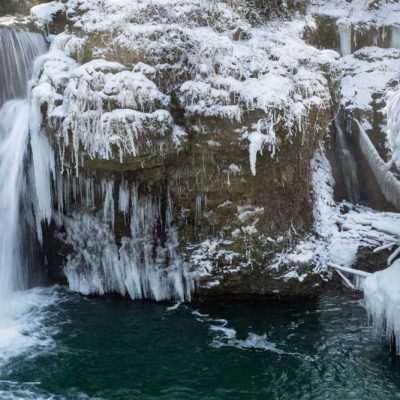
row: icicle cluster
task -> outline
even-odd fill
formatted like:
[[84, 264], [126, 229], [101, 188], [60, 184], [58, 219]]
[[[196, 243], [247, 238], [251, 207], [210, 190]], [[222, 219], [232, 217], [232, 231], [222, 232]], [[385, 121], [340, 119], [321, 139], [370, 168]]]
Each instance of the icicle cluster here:
[[[179, 242], [176, 229], [172, 223], [172, 204], [169, 198], [165, 215], [161, 215], [161, 200], [154, 201], [150, 195], [140, 196], [136, 185], [130, 189], [126, 182], [121, 183], [118, 195], [118, 204], [114, 204], [114, 183], [110, 181], [103, 181], [103, 210], [101, 215], [96, 216], [85, 212], [73, 214], [65, 220], [66, 241], [73, 249], [64, 270], [71, 289], [84, 294], [93, 294], [118, 293], [122, 295], [128, 295], [133, 299], [151, 298], [157, 301], [167, 300], [190, 301], [196, 282], [195, 277], [178, 253]], [[130, 221], [130, 237], [122, 236], [118, 245], [113, 230], [115, 210], [125, 215]], [[165, 235], [164, 241], [156, 232], [160, 225]]]

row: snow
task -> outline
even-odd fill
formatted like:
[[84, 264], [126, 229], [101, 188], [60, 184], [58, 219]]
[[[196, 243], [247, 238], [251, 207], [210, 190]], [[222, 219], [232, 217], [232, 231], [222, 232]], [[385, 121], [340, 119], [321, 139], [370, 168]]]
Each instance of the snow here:
[[374, 104], [378, 96], [385, 98], [392, 84], [400, 78], [400, 51], [396, 49], [383, 49], [376, 47], [367, 47], [343, 58], [342, 63], [343, 72], [342, 87], [342, 104], [349, 110], [364, 110], [372, 112]]
[[[284, 127], [286, 137], [300, 133], [304, 134], [310, 109], [329, 109], [331, 100], [325, 71], [337, 68], [337, 61], [332, 52], [320, 51], [306, 44], [302, 37], [303, 32], [315, 23], [309, 18], [296, 18], [290, 21], [268, 21], [265, 26], [253, 26], [242, 16], [241, 4], [209, 3], [201, 0], [190, 0], [126, 2], [113, 0], [69, 0], [65, 5], [73, 36], [65, 33], [52, 40], [65, 41], [58, 48], [79, 63], [90, 40], [95, 40], [96, 44], [90, 48], [94, 61], [65, 71], [64, 84], [54, 89], [63, 97], [63, 105], [51, 117], [57, 118], [63, 122], [59, 132], [61, 147], [70, 145], [66, 133], [71, 130], [74, 149], [74, 162], [76, 171], [82, 155], [92, 158], [123, 160], [125, 156], [138, 157], [141, 152], [136, 142], [152, 144], [160, 141], [148, 127], [162, 125], [163, 141], [170, 142], [179, 151], [184, 128], [177, 126], [172, 117], [159, 119], [160, 114], [150, 115], [161, 110], [171, 112], [170, 97], [175, 97], [187, 118], [222, 119], [242, 127], [238, 132], [238, 145], [244, 138], [248, 145], [251, 171], [256, 174], [256, 157], [264, 148], [275, 154], [279, 140], [273, 128], [278, 124]], [[246, 121], [250, 113], [258, 114], [249, 125]], [[237, 30], [244, 32], [240, 39], [234, 35]], [[133, 114], [133, 110], [147, 115]]]
[[338, 24], [351, 24], [355, 25], [357, 24], [385, 26], [399, 25], [400, 17], [400, 4], [396, 1], [379, 1], [376, 8], [369, 6], [369, 2], [366, 0], [353, 0], [349, 1], [339, 0], [312, 0], [310, 9], [312, 13], [338, 19]]
[[314, 266], [314, 273], [323, 275], [327, 273], [327, 265], [334, 264], [349, 269], [357, 259], [357, 255], [360, 249], [365, 248], [371, 249], [381, 246], [395, 243], [398, 239], [398, 231], [396, 227], [400, 226], [400, 213], [379, 212], [362, 206], [358, 206], [348, 203], [336, 203], [333, 198], [334, 188], [334, 181], [330, 164], [323, 150], [321, 149], [316, 152], [311, 164], [313, 173], [312, 178], [314, 197], [314, 234], [307, 236], [296, 245], [275, 257], [269, 268], [285, 270], [284, 266], [288, 266], [292, 269], [283, 275], [283, 279], [302, 279], [301, 266], [311, 262]]
[[31, 17], [36, 23], [39, 27], [43, 27], [50, 23], [54, 17], [57, 13], [65, 10], [65, 7], [63, 3], [58, 1], [51, 1], [53, 2], [38, 5], [31, 8]]

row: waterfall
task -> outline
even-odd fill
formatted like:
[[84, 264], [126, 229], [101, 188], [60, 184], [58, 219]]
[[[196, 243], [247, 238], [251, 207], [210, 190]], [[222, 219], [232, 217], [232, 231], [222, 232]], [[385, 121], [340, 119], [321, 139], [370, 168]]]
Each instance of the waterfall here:
[[358, 181], [357, 168], [357, 164], [355, 159], [351, 151], [348, 146], [343, 128], [338, 114], [335, 118], [334, 122], [336, 130], [336, 142], [337, 150], [342, 170], [346, 191], [347, 196], [349, 201], [355, 203], [359, 202], [360, 198], [360, 193]]
[[8, 100], [13, 99], [23, 99], [27, 97], [28, 82], [31, 77], [33, 62], [37, 56], [47, 51], [47, 45], [40, 33], [27, 32], [9, 28], [0, 28], [0, 107]]
[[400, 28], [396, 26], [393, 26], [391, 32], [391, 38], [390, 47], [399, 49], [400, 47]]
[[26, 287], [27, 281], [23, 268], [24, 262], [24, 256], [21, 243], [22, 237], [23, 216], [21, 214], [21, 197], [23, 189], [24, 162], [29, 142], [29, 103], [27, 98], [28, 88], [28, 81], [32, 72], [33, 64], [35, 58], [46, 51], [46, 43], [41, 34], [15, 30], [8, 29], [0, 29], [0, 68], [2, 72], [0, 76], [0, 127], [0, 296], [5, 296], [14, 290]]
[[346, 25], [342, 24], [338, 26], [338, 27], [340, 39], [340, 48], [341, 56], [345, 56], [351, 54], [352, 52], [352, 29], [351, 25]]
[[5, 103], [0, 112], [0, 295], [23, 286], [21, 266], [21, 253], [19, 235], [19, 228], [21, 223], [19, 214], [23, 160], [26, 152], [29, 128], [29, 107], [27, 101], [21, 100], [15, 100]]

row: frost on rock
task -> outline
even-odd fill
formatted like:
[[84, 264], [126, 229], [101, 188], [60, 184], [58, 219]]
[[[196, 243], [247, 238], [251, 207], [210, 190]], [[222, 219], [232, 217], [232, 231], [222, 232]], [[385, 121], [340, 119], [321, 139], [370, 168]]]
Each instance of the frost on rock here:
[[32, 100], [34, 116], [32, 120], [37, 130], [42, 122], [41, 106], [45, 105], [48, 125], [55, 129], [61, 162], [64, 163], [64, 155], [69, 146], [73, 148], [72, 157], [77, 172], [83, 155], [107, 160], [117, 157], [122, 161], [124, 155], [137, 156], [152, 144], [152, 139], [158, 140], [159, 151], [162, 153], [164, 142], [170, 137], [170, 141], [176, 148], [185, 135], [184, 131], [173, 123], [173, 118], [167, 109], [170, 103], [170, 98], [159, 91], [156, 85], [141, 73], [129, 70], [120, 63], [97, 59], [80, 66], [69, 55], [78, 54], [84, 42], [73, 35], [63, 33], [53, 38], [49, 53], [38, 59], [36, 67], [36, 78], [33, 82]]
[[280, 140], [289, 140], [294, 134], [306, 135], [310, 113], [329, 109], [332, 104], [325, 71], [337, 68], [335, 58], [306, 44], [302, 37], [304, 30], [313, 24], [309, 18], [288, 21], [274, 20], [257, 25], [244, 16], [245, 5], [238, 0], [231, 3], [208, 3], [200, 0], [148, 1], [139, 2], [86, 0], [69, 0], [65, 5], [72, 33], [64, 46], [65, 53], [79, 61], [94, 59], [72, 70], [64, 89], [58, 91], [63, 97], [62, 107], [65, 117], [60, 135], [64, 146], [73, 145], [76, 168], [82, 153], [92, 158], [109, 159], [117, 155], [121, 160], [126, 156], [138, 157], [143, 147], [151, 147], [153, 142], [162, 150], [166, 143], [179, 148], [181, 135], [176, 134], [182, 127], [177, 126], [171, 115], [171, 109], [179, 109], [184, 119], [208, 121], [217, 119], [232, 123], [237, 130], [238, 145], [245, 139], [250, 152], [251, 172], [256, 174], [255, 155], [267, 147], [273, 154]]
[[116, 148], [121, 162], [125, 153], [137, 157], [140, 146], [138, 142], [143, 140], [143, 136], [162, 137], [173, 132], [173, 119], [168, 111], [157, 108], [169, 106], [169, 98], [161, 93], [153, 82], [149, 81], [141, 72], [124, 71], [123, 65], [113, 62], [107, 62], [103, 60], [94, 60], [74, 70], [64, 93], [64, 101], [67, 116], [63, 122], [63, 139], [66, 147], [69, 143], [69, 132], [72, 132], [72, 142], [75, 153], [76, 168], [78, 168], [79, 156], [81, 147], [90, 158], [112, 159], [113, 155], [113, 148]]
[[370, 319], [373, 323], [376, 333], [380, 333], [385, 332], [389, 343], [392, 344], [395, 338], [395, 349], [397, 354], [400, 354], [400, 288], [399, 284], [400, 280], [400, 260], [396, 260], [391, 266], [384, 270], [372, 274], [364, 280], [363, 288], [366, 308]]

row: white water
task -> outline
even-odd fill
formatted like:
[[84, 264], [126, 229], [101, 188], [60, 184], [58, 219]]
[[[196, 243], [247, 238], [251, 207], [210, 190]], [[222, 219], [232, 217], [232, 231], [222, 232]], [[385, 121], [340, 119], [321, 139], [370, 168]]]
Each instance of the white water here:
[[0, 368], [10, 359], [25, 352], [27, 348], [49, 346], [49, 336], [44, 334], [43, 330], [41, 309], [52, 301], [52, 296], [42, 296], [38, 290], [19, 292], [18, 289], [26, 289], [28, 282], [27, 266], [22, 243], [22, 231], [26, 221], [21, 212], [21, 198], [24, 187], [24, 169], [29, 140], [30, 106], [27, 98], [28, 88], [28, 81], [31, 75], [35, 58], [46, 51], [46, 43], [39, 33], [22, 32], [12, 29], [0, 29], [0, 117]]
[[394, 26], [393, 28], [392, 26], [391, 36], [391, 40], [390, 47], [395, 48], [400, 48], [400, 27]]
[[352, 54], [352, 29], [351, 25], [343, 25], [343, 24], [338, 27], [340, 39], [340, 48], [341, 56], [345, 56], [351, 54]]
[[10, 99], [22, 99], [27, 97], [28, 80], [31, 78], [33, 62], [39, 54], [44, 54], [47, 50], [47, 46], [41, 34], [37, 33], [27, 32], [9, 28], [0, 28], [0, 106]]
[[21, 100], [16, 100], [5, 103], [0, 112], [0, 297], [7, 296], [11, 291], [25, 287], [22, 268], [22, 257], [20, 245], [20, 228], [21, 224], [20, 215], [20, 202], [23, 162], [27, 146], [29, 130], [29, 107], [27, 101]]
[[17, 289], [22, 289], [26, 287], [26, 281], [23, 270], [24, 258], [21, 249], [21, 227], [23, 223], [20, 213], [21, 205], [21, 194], [23, 187], [23, 167], [29, 139], [29, 107], [28, 100], [14, 99], [26, 96], [28, 89], [28, 81], [32, 72], [34, 59], [46, 50], [46, 45], [42, 36], [38, 33], [22, 32], [12, 29], [0, 29], [0, 68], [2, 72], [0, 80], [0, 102], [6, 101], [0, 110], [0, 298]]

